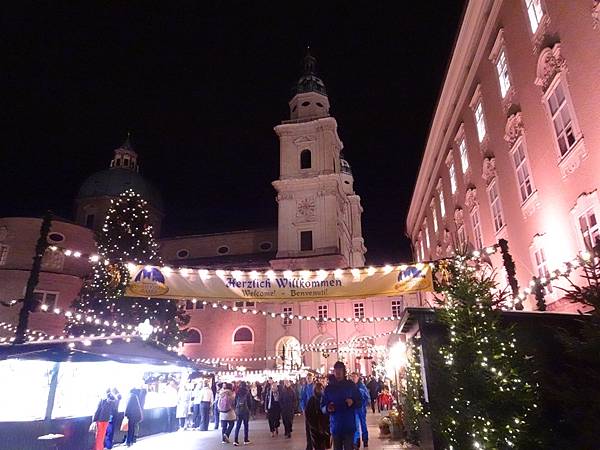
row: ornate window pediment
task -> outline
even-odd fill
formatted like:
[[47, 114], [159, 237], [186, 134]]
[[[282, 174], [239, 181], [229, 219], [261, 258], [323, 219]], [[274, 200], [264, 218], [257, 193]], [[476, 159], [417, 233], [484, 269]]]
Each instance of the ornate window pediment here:
[[491, 180], [497, 175], [496, 168], [496, 163], [494, 157], [488, 157], [483, 160], [482, 174], [482, 178], [489, 184]]
[[468, 188], [465, 194], [465, 204], [469, 209], [473, 207], [478, 204], [477, 199], [477, 191], [475, 187]]
[[600, 29], [600, 0], [593, 0], [592, 11], [592, 17], [594, 29]]
[[519, 137], [523, 136], [524, 132], [524, 125], [521, 111], [509, 116], [505, 127], [505, 132], [504, 139], [508, 144], [511, 149]]
[[455, 223], [459, 226], [463, 224], [464, 224], [464, 213], [462, 208], [459, 207], [455, 209], [454, 215], [454, 219]]
[[541, 53], [538, 60], [535, 84], [542, 87], [542, 89], [545, 93], [557, 74], [566, 69], [566, 62], [561, 53], [561, 43], [556, 43], [552, 48], [546, 47]]

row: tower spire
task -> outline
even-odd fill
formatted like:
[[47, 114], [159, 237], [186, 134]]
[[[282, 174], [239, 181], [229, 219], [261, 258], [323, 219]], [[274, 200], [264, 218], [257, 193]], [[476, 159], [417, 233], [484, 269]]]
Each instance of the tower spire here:
[[307, 46], [303, 63], [303, 74], [304, 76], [311, 75], [316, 75], [316, 58], [311, 55], [310, 50], [310, 46]]
[[309, 45], [307, 46], [302, 65], [302, 73], [293, 90], [293, 94], [295, 95], [303, 93], [314, 92], [325, 96], [327, 95], [324, 83], [316, 74], [316, 65], [317, 61], [315, 57], [311, 54]]
[[124, 142], [121, 147], [121, 148], [129, 150], [133, 150], [133, 146], [131, 142], [131, 132], [129, 131], [128, 130], [126, 138]]
[[132, 145], [131, 140], [131, 132], [127, 131], [127, 136], [125, 140], [122, 145], [118, 148], [114, 150], [114, 155], [111, 161], [110, 167], [113, 168], [125, 169], [133, 171], [139, 171], [138, 156]]

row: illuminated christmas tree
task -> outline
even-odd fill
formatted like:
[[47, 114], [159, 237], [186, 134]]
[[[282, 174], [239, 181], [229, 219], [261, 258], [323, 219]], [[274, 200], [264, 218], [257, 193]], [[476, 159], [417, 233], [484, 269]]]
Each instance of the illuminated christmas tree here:
[[443, 407], [438, 406], [432, 414], [450, 449], [488, 449], [533, 448], [534, 436], [526, 432], [537, 410], [536, 389], [529, 381], [529, 371], [525, 356], [520, 352], [513, 332], [500, 324], [500, 312], [497, 305], [503, 300], [495, 295], [496, 287], [493, 276], [484, 274], [481, 267], [472, 263], [466, 258], [459, 256], [442, 267], [440, 287], [443, 294], [440, 304], [439, 318], [446, 325], [449, 333], [449, 341], [440, 348], [444, 380], [447, 392]]
[[414, 444], [419, 444], [420, 440], [420, 421], [424, 418], [425, 414], [423, 402], [423, 389], [421, 377], [421, 368], [419, 351], [420, 339], [414, 337], [412, 341], [408, 346], [407, 351], [406, 384], [403, 402], [404, 421], [407, 434], [407, 441]]
[[130, 280], [127, 264], [157, 265], [161, 263], [153, 227], [150, 223], [146, 200], [132, 190], [127, 190], [116, 199], [111, 201], [104, 225], [97, 239], [99, 260], [93, 264], [91, 277], [84, 284], [79, 296], [74, 302], [73, 307], [77, 312], [70, 317], [65, 330], [70, 335], [93, 334], [98, 335], [124, 331], [130, 332], [147, 319], [154, 328], [152, 338], [168, 346], [175, 347], [182, 341], [182, 334], [178, 326], [185, 324], [188, 318], [178, 306], [176, 300], [124, 297], [125, 289]]

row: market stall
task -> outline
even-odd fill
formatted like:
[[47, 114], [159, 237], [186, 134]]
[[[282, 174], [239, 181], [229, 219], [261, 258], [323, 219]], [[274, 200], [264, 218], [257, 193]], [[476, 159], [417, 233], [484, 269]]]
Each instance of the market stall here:
[[[60, 448], [66, 450], [86, 450], [91, 437], [88, 429], [100, 397], [110, 388], [121, 395], [119, 409], [121, 416], [125, 408], [127, 397], [132, 389], [137, 389], [143, 399], [144, 419], [139, 430], [140, 436], [166, 431], [173, 425], [169, 423], [168, 408], [174, 407], [177, 400], [176, 387], [188, 380], [191, 375], [206, 374], [212, 371], [210, 366], [200, 365], [165, 349], [155, 343], [137, 338], [98, 338], [82, 340], [69, 339], [0, 346], [0, 397], [6, 407], [0, 408], [0, 432], [8, 448], [12, 450], [26, 450], [46, 448], [43, 441], [37, 440], [40, 436], [51, 434], [64, 435], [57, 439]], [[114, 440], [118, 441], [122, 438], [118, 432]]]

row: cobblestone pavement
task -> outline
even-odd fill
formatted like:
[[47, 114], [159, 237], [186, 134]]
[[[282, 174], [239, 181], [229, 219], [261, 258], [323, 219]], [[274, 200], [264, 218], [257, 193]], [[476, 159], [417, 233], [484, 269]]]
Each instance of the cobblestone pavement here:
[[[211, 429], [205, 432], [197, 431], [181, 431], [156, 435], [140, 439], [131, 449], [135, 450], [220, 450], [233, 448], [233, 444], [222, 444], [220, 431], [213, 430], [211, 424]], [[263, 415], [249, 422], [250, 431], [249, 438], [252, 443], [246, 446], [240, 445], [240, 448], [253, 448], [257, 450], [306, 450], [306, 440], [303, 416], [294, 416], [292, 439], [285, 439], [283, 435], [283, 427], [280, 427], [280, 434], [276, 438], [271, 437], [266, 420]], [[368, 414], [369, 443], [369, 450], [382, 450], [415, 449], [416, 447], [405, 445], [399, 442], [380, 437], [377, 422], [379, 414]], [[240, 432], [240, 443], [243, 439], [243, 426]], [[233, 442], [233, 431], [231, 438]]]

